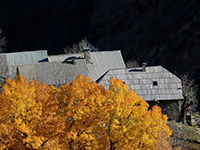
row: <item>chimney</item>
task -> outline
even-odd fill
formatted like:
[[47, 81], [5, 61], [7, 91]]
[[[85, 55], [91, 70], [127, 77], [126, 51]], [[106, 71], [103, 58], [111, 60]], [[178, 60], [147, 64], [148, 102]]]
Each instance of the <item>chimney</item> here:
[[142, 63], [142, 71], [144, 71], [145, 73], [146, 69], [146, 63], [144, 63], [146, 62]]
[[86, 59], [86, 63], [91, 63], [92, 64], [90, 53], [90, 49], [84, 49], [83, 51], [84, 55], [84, 59]]
[[76, 63], [75, 59], [73, 57], [72, 62], [72, 64], [75, 65]]

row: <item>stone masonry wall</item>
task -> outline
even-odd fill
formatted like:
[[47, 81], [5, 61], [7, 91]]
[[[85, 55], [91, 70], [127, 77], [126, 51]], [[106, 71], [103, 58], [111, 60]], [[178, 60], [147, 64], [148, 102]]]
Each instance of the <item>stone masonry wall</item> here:
[[180, 112], [180, 108], [179, 101], [177, 100], [168, 100], [164, 101], [158, 101], [157, 103], [152, 101], [148, 101], [148, 102], [150, 106], [150, 109], [153, 105], [157, 105], [161, 107], [162, 108], [162, 112], [163, 114], [167, 114], [168, 119], [172, 119], [176, 121], [178, 120], [179, 112]]

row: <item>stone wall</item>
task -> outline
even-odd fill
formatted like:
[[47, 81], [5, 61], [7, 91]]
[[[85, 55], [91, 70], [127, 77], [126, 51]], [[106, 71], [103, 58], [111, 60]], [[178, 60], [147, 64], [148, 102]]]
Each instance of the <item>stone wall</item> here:
[[167, 114], [168, 118], [168, 119], [172, 119], [176, 121], [178, 120], [178, 118], [180, 110], [180, 106], [179, 102], [181, 101], [175, 100], [166, 100], [164, 101], [160, 101], [156, 102], [152, 101], [148, 101], [148, 102], [150, 106], [150, 109], [153, 105], [157, 105], [161, 107], [162, 108], [162, 112], [163, 114]]

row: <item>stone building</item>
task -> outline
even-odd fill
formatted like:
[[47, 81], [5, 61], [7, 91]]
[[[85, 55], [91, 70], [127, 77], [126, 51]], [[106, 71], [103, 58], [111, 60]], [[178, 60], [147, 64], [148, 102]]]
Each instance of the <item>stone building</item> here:
[[98, 79], [109, 70], [112, 69], [121, 68], [125, 68], [125, 66], [120, 50], [115, 50], [117, 51], [110, 51], [92, 52], [88, 52], [87, 56], [86, 58], [84, 53], [76, 54], [70, 54], [58, 55], [48, 56], [44, 59], [40, 60], [39, 63], [26, 64], [22, 64], [17, 66], [18, 73], [22, 74], [29, 81], [36, 79], [49, 85], [54, 84], [52, 85], [59, 86], [67, 82], [70, 83], [75, 79], [75, 77], [81, 74], [84, 76], [89, 76], [91, 80], [95, 81]]
[[109, 84], [108, 80], [112, 77], [122, 80], [128, 87], [134, 89], [135, 92], [144, 99], [150, 104], [150, 107], [154, 105], [158, 105], [162, 107], [162, 112], [166, 114], [167, 114], [168, 118], [170, 118], [176, 120], [178, 119], [179, 111], [179, 103], [182, 99], [183, 101], [182, 91], [182, 87], [181, 80], [176, 76], [161, 66], [156, 66], [148, 67], [144, 66], [140, 68], [134, 68], [126, 69], [128, 68], [116, 69], [112, 69], [107, 72], [101, 79], [98, 84], [103, 84], [107, 90], [109, 88]]
[[150, 105], [150, 107], [154, 105], [158, 105], [162, 107], [162, 111], [168, 115], [168, 117], [177, 120], [179, 112], [179, 103], [183, 98], [182, 93], [182, 89], [181, 80], [161, 66], [146, 67], [146, 65], [140, 68], [132, 68], [130, 69], [126, 68], [120, 50], [112, 51], [103, 51], [95, 52], [85, 51], [82, 53], [70, 54], [56, 55], [48, 56], [46, 50], [39, 51], [24, 52], [12, 53], [4, 53], [0, 54], [0, 77], [3, 78], [8, 78], [6, 77], [14, 78], [15, 75], [20, 73], [29, 81], [37, 79], [41, 82], [51, 85], [59, 86], [67, 82], [70, 83], [81, 73], [84, 77], [89, 76], [91, 80], [95, 81], [100, 84], [104, 85], [107, 90], [109, 86], [108, 80], [113, 76], [114, 78], [122, 80], [128, 87], [134, 89], [136, 93], [147, 101]]

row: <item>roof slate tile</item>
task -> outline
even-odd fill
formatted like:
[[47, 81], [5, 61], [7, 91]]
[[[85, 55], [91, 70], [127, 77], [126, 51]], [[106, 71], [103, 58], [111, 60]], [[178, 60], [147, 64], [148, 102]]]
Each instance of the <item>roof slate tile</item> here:
[[[131, 88], [135, 90], [137, 94], [147, 100], [154, 100], [155, 98], [159, 100], [179, 100], [183, 98], [182, 94], [182, 90], [177, 90], [178, 87], [181, 88], [181, 80], [162, 67], [160, 66], [155, 66], [153, 67], [146, 67], [146, 71], [144, 73], [140, 68], [140, 70], [140, 71], [136, 71], [135, 72], [134, 69], [117, 69], [120, 70], [126, 70], [124, 74], [124, 76], [116, 76], [120, 79], [126, 82], [126, 83], [129, 87], [129, 89]], [[153, 81], [157, 81], [158, 86], [157, 84], [153, 86]], [[109, 72], [104, 76], [110, 76], [111, 72]], [[99, 84], [102, 84], [101, 80]], [[138, 70], [139, 70], [138, 68], [135, 70]], [[116, 69], [115, 72], [116, 74]]]

